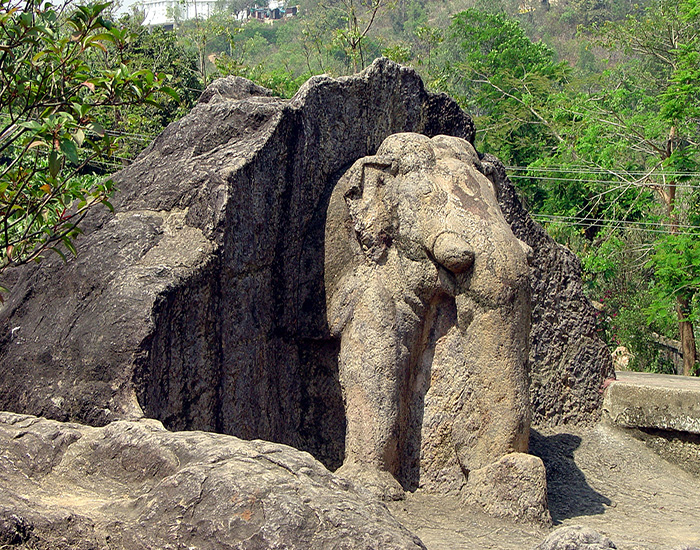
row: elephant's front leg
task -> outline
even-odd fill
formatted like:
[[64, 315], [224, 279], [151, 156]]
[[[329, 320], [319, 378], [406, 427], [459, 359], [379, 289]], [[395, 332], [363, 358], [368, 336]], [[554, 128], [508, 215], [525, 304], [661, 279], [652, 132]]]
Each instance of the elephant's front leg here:
[[405, 303], [399, 302], [381, 285], [371, 285], [357, 302], [352, 318], [343, 330], [339, 360], [339, 375], [344, 398], [346, 415], [345, 461], [337, 474], [350, 480], [373, 496], [386, 500], [403, 499], [403, 489], [394, 476], [399, 472], [402, 400], [408, 399], [407, 388], [413, 354], [408, 344], [416, 341], [420, 321]]
[[465, 352], [465, 365], [469, 372], [472, 397], [469, 406], [463, 409], [453, 431], [453, 439], [461, 467], [466, 472], [482, 468], [513, 452], [526, 453], [528, 447], [530, 420], [529, 383], [527, 368], [528, 353], [527, 340], [529, 332], [530, 322], [526, 301], [529, 297], [528, 293], [515, 290], [510, 293], [512, 298], [492, 309], [485, 309], [465, 295], [457, 296], [458, 323], [463, 335]]

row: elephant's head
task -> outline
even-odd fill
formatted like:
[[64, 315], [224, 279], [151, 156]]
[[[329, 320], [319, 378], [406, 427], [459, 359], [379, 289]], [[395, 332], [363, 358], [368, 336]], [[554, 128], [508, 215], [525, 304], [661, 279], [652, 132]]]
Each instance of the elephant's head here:
[[465, 285], [495, 305], [504, 298], [503, 289], [527, 285], [529, 248], [515, 237], [500, 211], [493, 184], [478, 171], [479, 160], [474, 148], [463, 139], [445, 136], [430, 138], [418, 134], [404, 133], [390, 136], [384, 141], [375, 155], [358, 160], [340, 180], [334, 191], [330, 202], [326, 238], [326, 274], [327, 292], [332, 293], [342, 276], [359, 263], [382, 264], [390, 250], [415, 262], [429, 262], [460, 280], [459, 287]]

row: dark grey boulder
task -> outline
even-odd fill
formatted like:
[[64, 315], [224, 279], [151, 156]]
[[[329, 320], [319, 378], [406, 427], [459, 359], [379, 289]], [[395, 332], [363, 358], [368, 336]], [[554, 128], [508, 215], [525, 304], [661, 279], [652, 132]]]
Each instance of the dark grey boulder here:
[[[55, 256], [23, 271], [0, 314], [0, 409], [100, 426], [115, 420], [146, 416], [161, 420], [168, 429], [213, 431], [283, 443], [308, 451], [332, 469], [342, 464], [345, 422], [337, 369], [339, 344], [328, 331], [323, 271], [325, 213], [335, 182], [355, 160], [374, 153], [386, 136], [407, 130], [428, 135], [447, 134], [473, 141], [474, 129], [470, 118], [447, 96], [427, 93], [417, 73], [381, 58], [360, 75], [337, 79], [313, 77], [290, 102], [269, 96], [268, 92], [240, 78], [228, 78], [211, 86], [190, 114], [169, 126], [133, 164], [116, 175], [115, 215], [96, 211], [86, 219], [77, 257], [65, 263]], [[609, 357], [594, 335], [591, 312], [579, 289], [578, 266], [572, 256], [555, 245], [522, 209], [507, 179], [495, 167], [489, 174], [500, 188], [499, 201], [516, 235], [534, 247], [533, 400], [540, 419], [579, 420], [598, 413], [598, 391]]]
[[117, 421], [102, 429], [0, 412], [0, 542], [3, 548], [19, 545], [34, 549], [127, 549], [132, 550], [197, 548], [202, 550], [323, 549], [368, 549], [417, 550], [425, 548], [419, 539], [402, 527], [379, 502], [365, 500], [308, 454], [285, 446], [257, 440], [246, 442], [231, 436], [200, 432], [168, 432], [155, 420]]

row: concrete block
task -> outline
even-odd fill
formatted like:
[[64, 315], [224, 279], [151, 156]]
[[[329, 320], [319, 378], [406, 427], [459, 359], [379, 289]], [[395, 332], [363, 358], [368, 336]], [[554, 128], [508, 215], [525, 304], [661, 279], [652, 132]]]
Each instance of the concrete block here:
[[609, 385], [604, 395], [603, 414], [608, 420], [617, 425], [629, 428], [648, 428], [700, 434], [700, 378], [633, 372], [617, 372], [618, 380]]

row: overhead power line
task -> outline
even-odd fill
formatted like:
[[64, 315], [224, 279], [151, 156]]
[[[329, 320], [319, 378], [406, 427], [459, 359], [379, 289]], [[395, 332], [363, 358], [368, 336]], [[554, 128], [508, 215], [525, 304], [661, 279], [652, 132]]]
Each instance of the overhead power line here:
[[[521, 175], [515, 174], [508, 176], [512, 179], [532, 179], [541, 181], [545, 180], [550, 181], [557, 181], [575, 183], [588, 182], [598, 184], [615, 184], [619, 186], [622, 186], [626, 184], [636, 187], [640, 187], [658, 185], [660, 184], [650, 182], [646, 183], [638, 181], [630, 182], [623, 180], [602, 180], [583, 178], [569, 178], [549, 176], [531, 175]], [[683, 182], [676, 182], [675, 185], [679, 187], [690, 188], [700, 188], [700, 185], [695, 185]], [[687, 176], [690, 174], [683, 174], [683, 176]]]
[[592, 224], [599, 224], [610, 223], [614, 224], [619, 223], [641, 226], [670, 227], [696, 229], [700, 231], [700, 226], [696, 225], [679, 224], [675, 224], [667, 222], [637, 221], [621, 220], [572, 216], [567, 216], [544, 214], [530, 214], [535, 216], [574, 221], [579, 222], [584, 222]]
[[538, 220], [553, 222], [557, 222], [572, 225], [610, 225], [623, 226], [627, 229], [641, 232], [662, 233], [668, 234], [670, 229], [688, 229], [696, 231], [685, 232], [682, 234], [696, 236], [700, 236], [700, 226], [695, 225], [681, 224], [677, 225], [665, 222], [650, 222], [587, 218], [572, 216], [563, 216], [531, 213], [532, 217]]
[[[612, 170], [603, 169], [603, 168], [579, 166], [554, 165], [550, 167], [538, 167], [516, 166], [505, 166], [506, 170], [519, 171], [542, 172], [554, 172], [577, 173], [584, 173], [582, 174], [592, 173], [613, 174]], [[685, 176], [696, 177], [700, 176], [700, 172], [659, 172], [660, 175], [665, 175], [669, 177], [681, 177]], [[646, 176], [651, 173], [648, 171], [624, 171], [624, 175], [637, 176]]]

